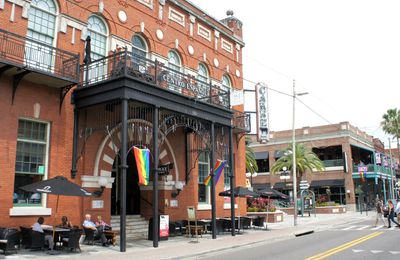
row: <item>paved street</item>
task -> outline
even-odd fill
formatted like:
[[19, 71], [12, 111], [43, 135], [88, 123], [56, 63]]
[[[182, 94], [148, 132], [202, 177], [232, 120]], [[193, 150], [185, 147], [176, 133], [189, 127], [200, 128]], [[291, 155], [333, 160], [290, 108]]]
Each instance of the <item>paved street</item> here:
[[221, 252], [210, 254], [205, 254], [194, 259], [231, 259], [294, 259], [305, 259], [309, 260], [320, 259], [400, 259], [400, 229], [396, 227], [390, 229], [381, 226], [375, 227], [371, 225], [371, 220], [365, 221], [366, 220], [357, 223], [341, 224], [333, 226], [325, 231], [302, 236], [274, 243], [251, 245], [235, 249], [225, 250]]

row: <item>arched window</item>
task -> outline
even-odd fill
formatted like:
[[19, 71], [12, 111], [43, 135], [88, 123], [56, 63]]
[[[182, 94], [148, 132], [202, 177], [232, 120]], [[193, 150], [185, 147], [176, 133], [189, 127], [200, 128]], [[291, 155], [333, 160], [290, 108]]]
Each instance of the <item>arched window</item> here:
[[209, 79], [209, 75], [208, 70], [206, 66], [204, 64], [200, 63], [198, 69], [198, 80], [199, 80], [205, 83], [208, 83]]
[[147, 57], [148, 48], [146, 42], [143, 38], [142, 36], [136, 34], [136, 35], [133, 36], [132, 41], [132, 53], [137, 56], [145, 58]]
[[[27, 37], [49, 46], [53, 46], [54, 42], [56, 22], [57, 7], [54, 1], [50, 0], [32, 0], [28, 15], [28, 24]], [[49, 48], [44, 48], [36, 43], [34, 42], [27, 41], [25, 51], [25, 61], [26, 65], [38, 69], [49, 71], [53, 70], [53, 51]]]
[[108, 31], [107, 27], [104, 21], [100, 18], [96, 16], [91, 16], [88, 20], [88, 34], [91, 38], [91, 60], [94, 61], [102, 58], [106, 56], [107, 50], [107, 45], [106, 43]]
[[227, 90], [231, 88], [232, 88], [232, 83], [230, 77], [227, 75], [223, 75], [222, 80], [222, 86]]
[[41, 42], [50, 46], [53, 46], [54, 36], [55, 32], [56, 18], [57, 8], [55, 2], [51, 0], [32, 0], [29, 10], [28, 17], [28, 28], [27, 35], [28, 37]]
[[197, 79], [198, 79], [198, 83], [199, 91], [198, 95], [199, 97], [203, 97], [209, 95], [209, 73], [207, 68], [204, 64], [200, 63], [199, 63]]
[[171, 50], [168, 54], [168, 67], [172, 69], [177, 71], [181, 71], [181, 61], [179, 56], [176, 52]]

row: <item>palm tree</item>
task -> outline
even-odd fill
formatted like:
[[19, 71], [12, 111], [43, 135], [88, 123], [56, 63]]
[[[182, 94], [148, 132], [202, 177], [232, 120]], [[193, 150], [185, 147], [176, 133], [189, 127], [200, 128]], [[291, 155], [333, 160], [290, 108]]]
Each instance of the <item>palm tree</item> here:
[[[304, 173], [308, 170], [312, 172], [315, 170], [320, 171], [324, 170], [324, 166], [322, 161], [318, 157], [318, 156], [309, 149], [302, 144], [296, 143], [295, 147], [296, 157], [296, 166], [297, 186], [298, 188]], [[284, 151], [284, 156], [280, 157], [274, 164], [271, 169], [271, 172], [274, 173], [281, 171], [285, 167], [289, 170], [291, 170], [293, 165], [292, 145], [288, 145], [290, 146]]]
[[400, 159], [400, 149], [399, 145], [400, 131], [400, 111], [395, 108], [393, 109], [388, 109], [386, 114], [383, 115], [383, 120], [381, 123], [382, 128], [384, 132], [391, 135], [395, 138], [397, 139], [397, 143], [398, 155]]
[[249, 146], [251, 142], [251, 139], [248, 137], [247, 136], [245, 141], [246, 145], [246, 150], [245, 154], [246, 162], [246, 170], [252, 174], [258, 171], [258, 166], [256, 161], [255, 156], [253, 149]]

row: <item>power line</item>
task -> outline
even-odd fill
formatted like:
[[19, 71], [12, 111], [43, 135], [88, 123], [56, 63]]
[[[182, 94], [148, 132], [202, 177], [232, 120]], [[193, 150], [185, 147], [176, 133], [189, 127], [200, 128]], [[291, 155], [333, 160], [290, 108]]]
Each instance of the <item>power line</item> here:
[[333, 125], [333, 123], [332, 123], [327, 119], [320, 114], [314, 110], [309, 106], [302, 101], [298, 98], [296, 97], [297, 100], [312, 112], [325, 121], [330, 124]]

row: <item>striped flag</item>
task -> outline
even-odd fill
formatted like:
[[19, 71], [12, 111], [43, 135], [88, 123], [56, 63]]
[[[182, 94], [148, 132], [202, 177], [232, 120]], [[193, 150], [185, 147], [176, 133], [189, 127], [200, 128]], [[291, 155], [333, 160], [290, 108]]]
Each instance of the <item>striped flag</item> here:
[[[214, 185], [216, 185], [223, 171], [225, 166], [226, 166], [227, 162], [226, 160], [220, 160], [218, 159], [215, 166], [213, 172], [214, 170]], [[208, 175], [204, 181], [204, 183], [206, 186], [210, 186], [211, 184], [211, 172], [210, 175]]]
[[148, 185], [149, 180], [150, 168], [150, 150], [148, 149], [140, 149], [136, 147], [135, 146], [133, 150], [134, 152], [134, 156], [135, 156], [138, 173], [138, 180], [139, 178], [138, 184], [140, 185], [144, 185], [144, 186]]

